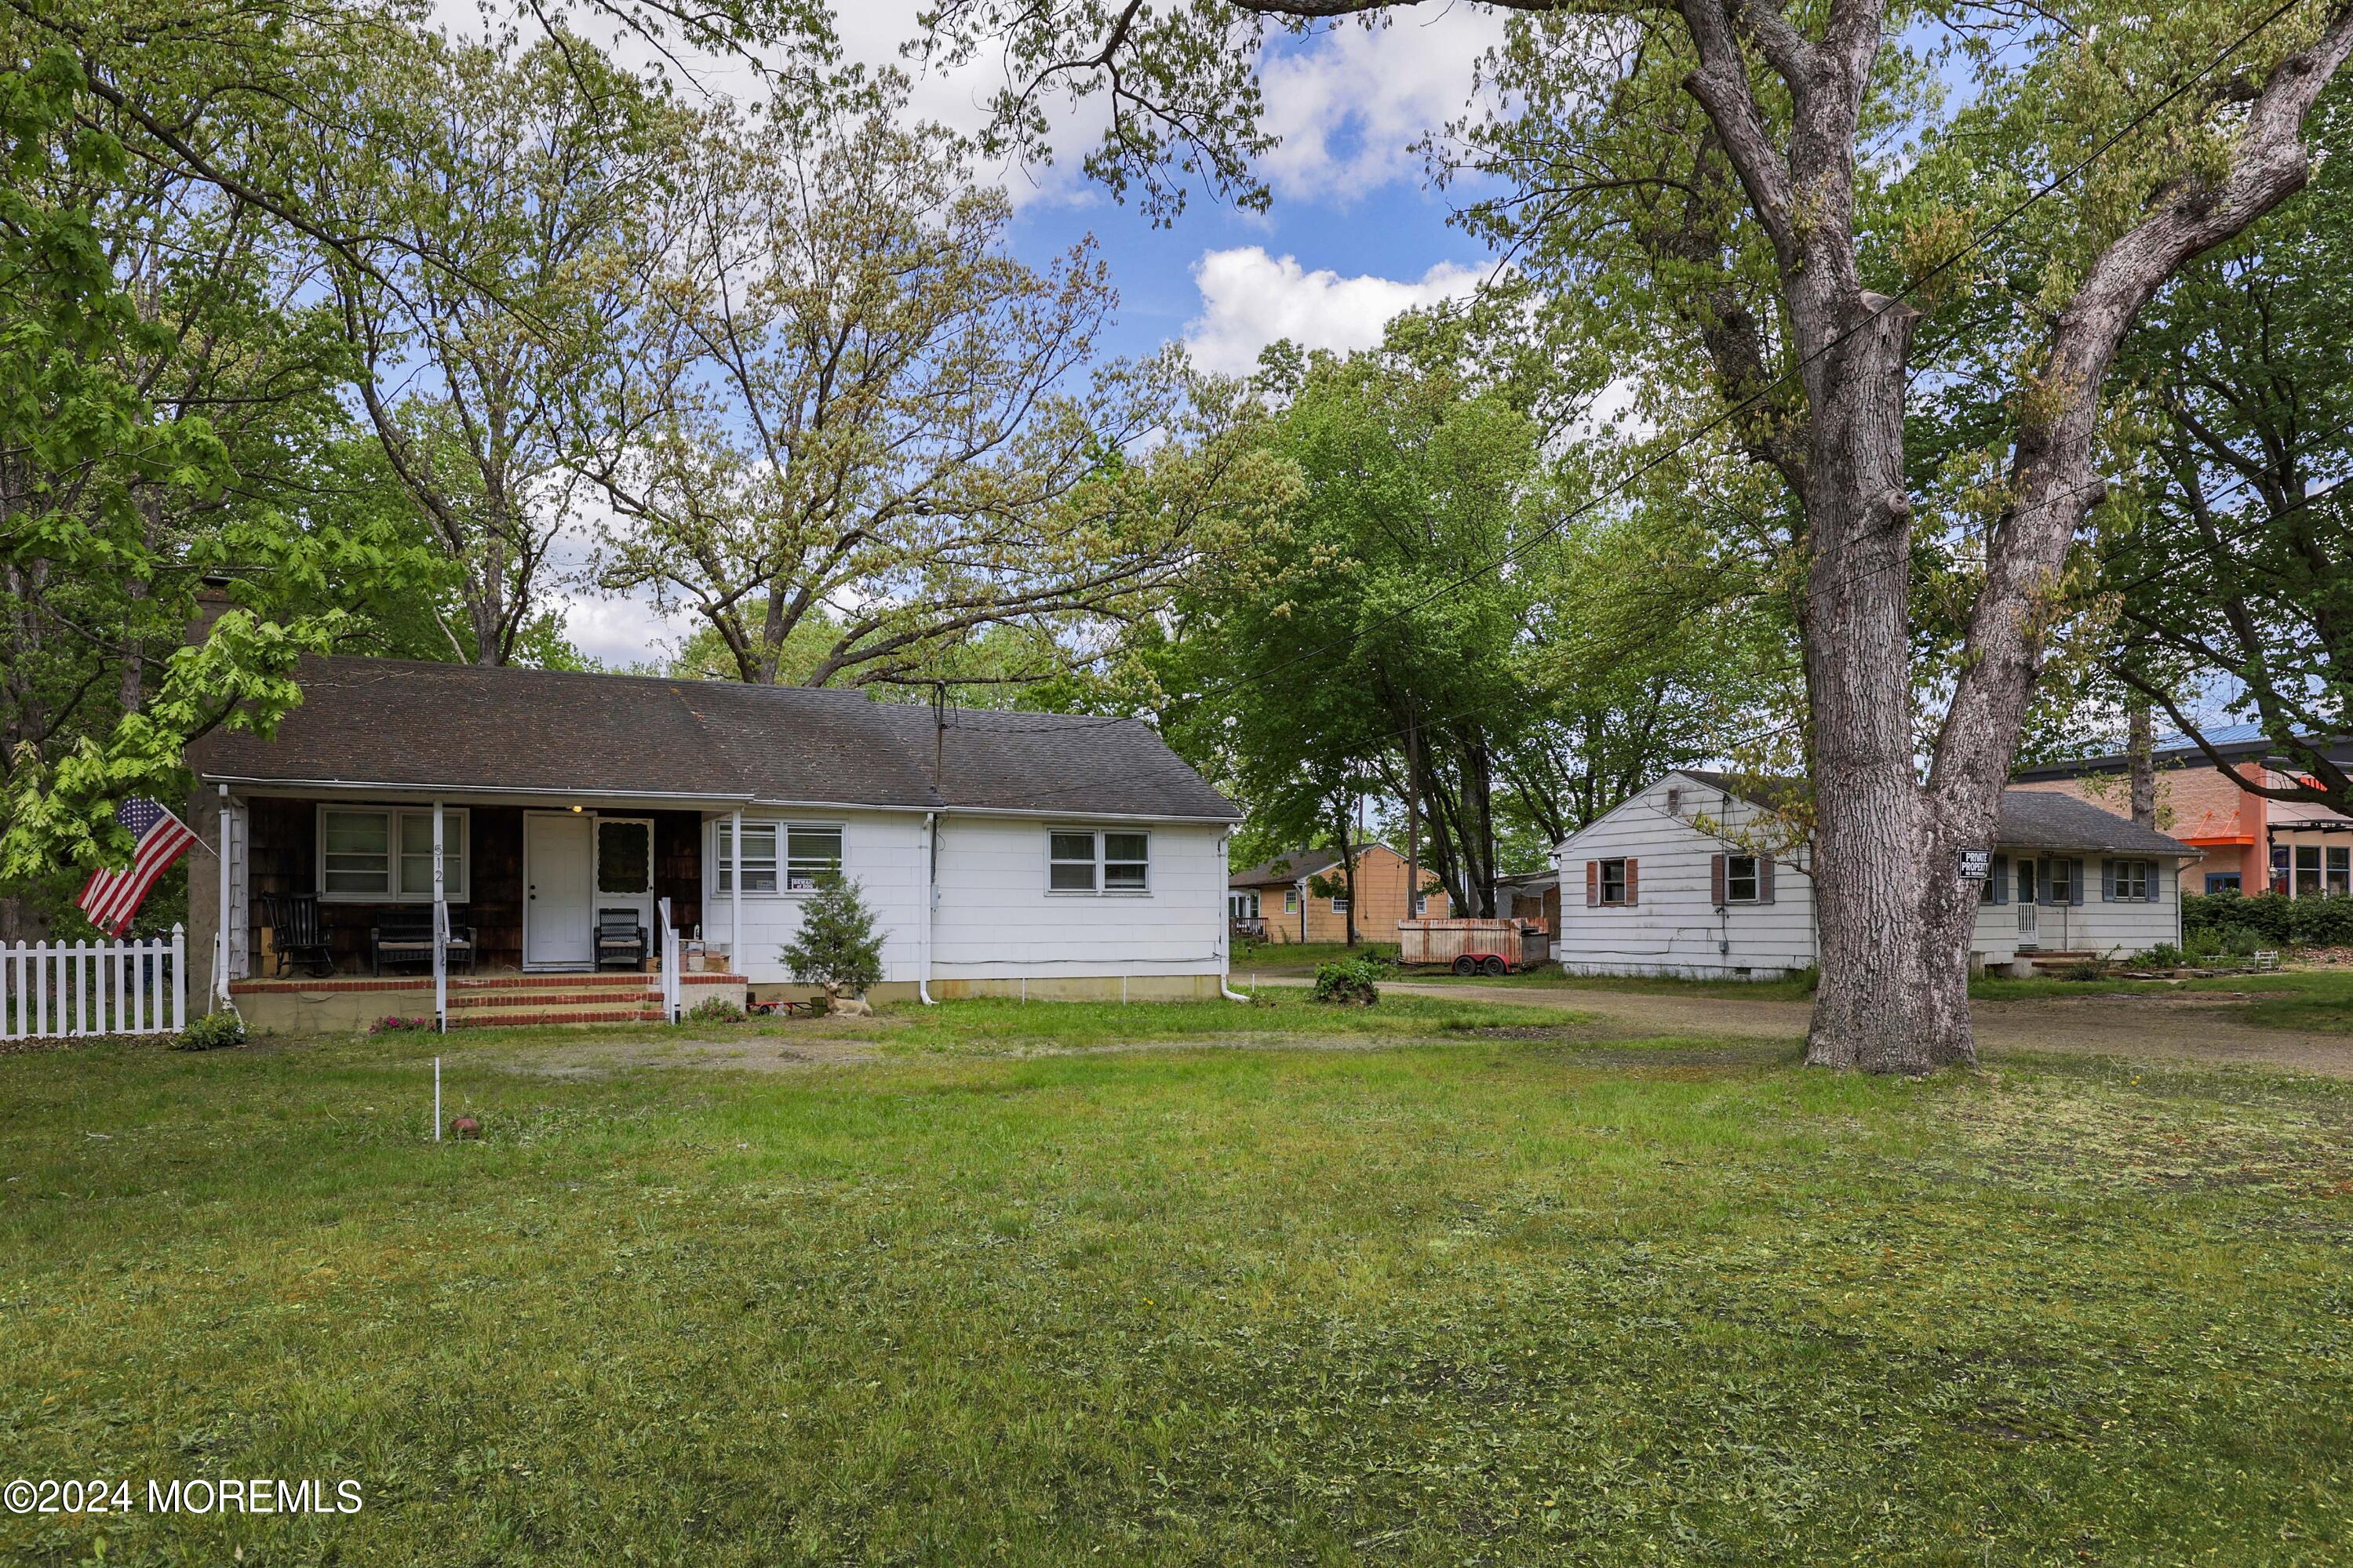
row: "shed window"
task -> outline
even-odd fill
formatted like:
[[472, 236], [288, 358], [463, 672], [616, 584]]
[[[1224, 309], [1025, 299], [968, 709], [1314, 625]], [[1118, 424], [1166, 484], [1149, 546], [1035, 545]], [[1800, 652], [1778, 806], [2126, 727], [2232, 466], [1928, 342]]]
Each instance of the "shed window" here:
[[1728, 903], [1754, 903], [1761, 900], [1760, 875], [1757, 858], [1751, 856], [1727, 856], [1725, 863], [1725, 897]]
[[1627, 901], [1627, 860], [1620, 858], [1600, 860], [1600, 889], [1599, 901], [1605, 905], [1624, 905]]
[[[431, 809], [322, 807], [319, 816], [318, 887], [322, 897], [329, 901], [427, 902], [433, 898], [433, 814]], [[444, 809], [444, 895], [450, 902], [465, 902], [469, 896], [467, 863], [468, 816], [464, 809]]]

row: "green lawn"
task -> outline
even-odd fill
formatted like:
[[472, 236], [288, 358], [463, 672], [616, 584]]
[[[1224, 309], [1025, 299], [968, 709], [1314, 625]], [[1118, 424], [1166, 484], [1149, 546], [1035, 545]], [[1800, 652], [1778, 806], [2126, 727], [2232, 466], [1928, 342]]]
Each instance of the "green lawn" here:
[[[654, 1066], [575, 1078], [539, 1070], [590, 1059], [576, 1036], [346, 1041], [195, 1056], [114, 1047], [0, 1058], [0, 1300], [8, 1476], [356, 1478], [366, 1507], [353, 1518], [0, 1518], [0, 1562], [135, 1563], [2335, 1563], [2353, 1549], [2353, 1091], [2333, 1083], [2051, 1063], [1912, 1084], [1809, 1073], [1768, 1051], [1568, 1043], [1540, 1012], [1391, 1000], [1371, 1014], [1237, 1008], [954, 1005], [842, 1034], [883, 1047], [878, 1063], [756, 1073]], [[448, 1109], [482, 1118], [483, 1142], [434, 1145], [424, 1137], [432, 1051], [448, 1056]], [[1165, 1049], [1039, 1052], [1154, 1037]]]

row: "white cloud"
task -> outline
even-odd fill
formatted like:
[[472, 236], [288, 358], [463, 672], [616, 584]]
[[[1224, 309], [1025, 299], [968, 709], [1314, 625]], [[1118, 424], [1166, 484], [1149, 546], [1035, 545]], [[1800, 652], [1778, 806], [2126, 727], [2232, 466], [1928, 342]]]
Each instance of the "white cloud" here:
[[1377, 345], [1388, 322], [1405, 310], [1470, 294], [1484, 276], [1482, 269], [1450, 262], [1437, 263], [1418, 280], [1398, 280], [1369, 275], [1344, 278], [1332, 269], [1306, 270], [1294, 257], [1271, 258], [1261, 247], [1207, 251], [1192, 269], [1202, 298], [1202, 313], [1187, 324], [1185, 343], [1198, 365], [1213, 372], [1238, 375], [1252, 370], [1261, 348], [1286, 337], [1305, 348], [1345, 352]]
[[1487, 49], [1502, 43], [1505, 23], [1496, 12], [1466, 5], [1451, 6], [1426, 19], [1402, 16], [1371, 27], [1350, 24], [1316, 35], [1304, 46], [1271, 52], [1261, 66], [1260, 79], [1265, 103], [1264, 128], [1281, 137], [1282, 144], [1263, 158], [1260, 170], [1278, 195], [1287, 199], [1344, 205], [1389, 182], [1419, 178], [1423, 162], [1410, 150], [1417, 139], [1461, 114], [1473, 93], [1477, 62]]

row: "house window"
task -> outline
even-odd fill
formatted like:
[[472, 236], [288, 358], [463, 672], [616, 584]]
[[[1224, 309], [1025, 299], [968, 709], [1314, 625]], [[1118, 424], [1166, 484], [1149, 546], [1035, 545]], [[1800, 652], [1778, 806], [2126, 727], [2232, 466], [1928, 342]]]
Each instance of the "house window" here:
[[787, 829], [786, 886], [793, 890], [813, 890], [824, 877], [839, 874], [843, 861], [842, 830], [838, 827], [816, 827], [794, 826]]
[[2295, 894], [2299, 897], [2318, 895], [2323, 889], [2321, 847], [2317, 846], [2296, 846], [2295, 849]]
[[1286, 914], [1296, 914], [1299, 910], [1299, 894], [1296, 889], [1289, 889], [1285, 890], [1283, 901], [1283, 910]]
[[2274, 846], [2271, 851], [2270, 891], [2285, 895], [2290, 889], [2292, 852], [2287, 845]]
[[1329, 901], [1331, 911], [1335, 914], [1345, 914], [1349, 912], [1350, 900], [1346, 894], [1343, 893], [1332, 897]]
[[1057, 830], [1050, 833], [1049, 889], [1058, 892], [1139, 892], [1148, 890], [1149, 834], [1128, 831], [1103, 832]]
[[2343, 896], [2353, 892], [2353, 847], [2331, 847], [2326, 850], [2326, 891], [2330, 894]]
[[596, 885], [598, 893], [625, 896], [644, 896], [652, 891], [652, 823], [639, 819], [599, 818], [596, 824]]
[[[746, 821], [744, 826], [742, 858], [744, 892], [771, 893], [778, 890], [777, 824]], [[722, 820], [715, 824], [714, 849], [715, 891], [733, 894], [733, 867], [734, 858], [731, 821]]]
[[[320, 807], [318, 883], [322, 899], [331, 901], [430, 902], [433, 896], [433, 814], [430, 809]], [[468, 815], [463, 809], [444, 809], [444, 896], [451, 902], [465, 902], [470, 895], [467, 862]]]
[[1757, 858], [1751, 856], [1727, 856], [1725, 862], [1725, 900], [1730, 903], [1754, 903], [1761, 900], [1760, 878]]
[[2242, 875], [2238, 873], [2208, 873], [2204, 879], [2205, 890], [2208, 895], [2228, 892], [2236, 893], [2242, 891]]
[[2074, 904], [2073, 870], [2074, 862], [2064, 858], [2054, 858], [2046, 862], [2046, 902], [2054, 905]]
[[2120, 860], [2112, 863], [2115, 885], [2114, 897], [2116, 900], [2134, 901], [2148, 901], [2154, 868], [2152, 862], [2137, 860]]
[[1599, 901], [1604, 905], [1624, 905], [1627, 901], [1627, 860], [1620, 858], [1599, 861]]

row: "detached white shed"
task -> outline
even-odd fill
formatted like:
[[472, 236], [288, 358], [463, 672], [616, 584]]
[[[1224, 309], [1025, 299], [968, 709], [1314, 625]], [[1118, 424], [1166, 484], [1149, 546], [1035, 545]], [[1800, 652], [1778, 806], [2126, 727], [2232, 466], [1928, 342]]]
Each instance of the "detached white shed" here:
[[[1681, 770], [1663, 776], [1556, 847], [1564, 898], [1554, 954], [1570, 973], [1769, 979], [1810, 967], [1817, 959], [1810, 847], [1795, 837], [1772, 805], [1803, 789], [1792, 781], [1746, 778], [1702, 770]], [[1981, 963], [2003, 965], [2026, 955], [2129, 953], [2179, 937], [2178, 868], [2200, 851], [2088, 804], [2056, 793], [2006, 791], [1992, 865], [1983, 889], [1972, 952]]]

